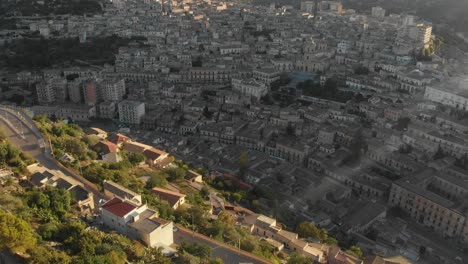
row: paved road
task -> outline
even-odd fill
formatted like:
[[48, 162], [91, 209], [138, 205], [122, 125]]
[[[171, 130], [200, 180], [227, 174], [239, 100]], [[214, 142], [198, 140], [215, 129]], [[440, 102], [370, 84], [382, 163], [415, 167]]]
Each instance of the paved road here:
[[[95, 200], [98, 200], [99, 198], [108, 199], [105, 195], [98, 190], [95, 185], [91, 183], [79, 175], [66, 169], [41, 149], [38, 144], [38, 141], [41, 137], [40, 133], [33, 123], [25, 117], [21, 118], [21, 114], [0, 108], [0, 125], [11, 143], [16, 146], [35, 159], [44, 166], [51, 170], [59, 170], [68, 176], [72, 177], [83, 183], [86, 189], [94, 193]], [[249, 253], [224, 244], [184, 228], [180, 227], [178, 231], [174, 233], [174, 243], [179, 244], [182, 242], [196, 242], [210, 246], [213, 250], [213, 257], [223, 259], [224, 263], [228, 264], [251, 263], [267, 264], [269, 262]]]
[[[104, 194], [100, 192], [96, 186], [81, 176], [65, 168], [48, 154], [49, 150], [44, 151], [39, 147], [38, 142], [41, 137], [38, 129], [31, 122], [31, 121], [21, 116], [14, 112], [0, 108], [0, 125], [11, 143], [35, 159], [45, 167], [51, 170], [61, 170], [65, 175], [69, 176], [82, 183], [87, 190], [93, 192], [96, 203], [100, 199], [109, 199]], [[13, 129], [5, 121], [6, 118], [14, 127]]]
[[206, 245], [212, 248], [212, 258], [220, 258], [227, 264], [251, 263], [258, 264], [266, 264], [270, 263], [270, 262], [247, 252], [231, 247], [202, 235], [193, 232], [187, 229], [178, 226], [178, 231], [174, 233], [174, 243], [179, 244], [183, 242], [187, 242], [191, 243], [195, 242], [197, 243]]

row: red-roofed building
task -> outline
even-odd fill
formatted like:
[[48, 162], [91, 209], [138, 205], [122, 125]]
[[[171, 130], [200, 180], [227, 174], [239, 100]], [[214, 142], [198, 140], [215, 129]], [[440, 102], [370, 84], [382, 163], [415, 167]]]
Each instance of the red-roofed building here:
[[98, 142], [94, 147], [95, 150], [100, 154], [103, 161], [106, 162], [110, 163], [114, 163], [118, 162], [122, 160], [119, 154], [119, 149], [117, 145], [109, 141], [105, 140]]
[[128, 200], [123, 200], [116, 197], [102, 205], [101, 210], [101, 218], [104, 225], [132, 239], [143, 241], [148, 246], [155, 247], [163, 245], [169, 246], [169, 245], [173, 244], [173, 223], [171, 222], [157, 217], [157, 212], [149, 208], [145, 205], [138, 205]]
[[176, 209], [181, 205], [185, 203], [185, 199], [186, 195], [176, 192], [171, 191], [166, 189], [156, 187], [152, 189], [152, 193], [157, 196], [162, 200], [167, 201], [172, 208]]
[[166, 152], [155, 148], [149, 145], [133, 141], [132, 142], [128, 142], [123, 145], [123, 150], [132, 153], [138, 153], [143, 154], [146, 158], [146, 163], [151, 166], [160, 167], [165, 163], [163, 162], [169, 159], [169, 154]]
[[118, 133], [117, 134], [113, 134], [107, 138], [107, 140], [113, 143], [119, 147], [120, 148], [125, 143], [131, 141], [131, 138], [128, 137], [122, 134]]
[[146, 209], [147, 209], [146, 205], [139, 207], [129, 201], [125, 200], [115, 197], [102, 205], [101, 217], [104, 224], [105, 225], [121, 233], [125, 234], [127, 233], [126, 226], [127, 223], [133, 220], [133, 218]]
[[146, 149], [143, 153], [144, 156], [146, 157], [147, 163], [151, 165], [151, 166], [155, 166], [157, 167], [164, 163], [162, 162], [167, 159], [168, 159], [169, 155], [169, 154], [161, 150], [154, 148], [149, 148], [151, 149]]

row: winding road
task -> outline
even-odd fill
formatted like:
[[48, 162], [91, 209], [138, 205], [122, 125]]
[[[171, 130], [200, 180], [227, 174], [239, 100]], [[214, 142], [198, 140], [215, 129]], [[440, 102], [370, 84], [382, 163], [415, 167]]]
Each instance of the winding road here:
[[[93, 193], [96, 206], [99, 199], [111, 199], [105, 196], [95, 185], [87, 180], [77, 173], [66, 168], [49, 155], [50, 151], [47, 145], [47, 139], [45, 149], [39, 148], [39, 141], [43, 138], [39, 130], [33, 121], [25, 114], [18, 110], [0, 106], [0, 126], [5, 133], [8, 139], [11, 143], [36, 160], [45, 167], [50, 170], [60, 170], [66, 175], [71, 177], [83, 184], [85, 189]], [[269, 261], [244, 251], [240, 250], [184, 228], [182, 226], [178, 226], [179, 231], [174, 233], [174, 243], [179, 244], [182, 242], [197, 242], [209, 246], [213, 251], [213, 257], [218, 257], [222, 259], [228, 264], [248, 263], [257, 264], [267, 264]]]
[[85, 189], [93, 193], [96, 206], [99, 199], [108, 199], [110, 198], [100, 192], [96, 185], [90, 182], [80, 175], [63, 166], [52, 157], [50, 155], [50, 150], [47, 145], [45, 149], [41, 149], [39, 146], [39, 141], [43, 139], [39, 130], [33, 121], [25, 114], [17, 110], [0, 107], [0, 125], [11, 143], [36, 160], [45, 167], [50, 170], [61, 170], [65, 175], [69, 176], [82, 183]]

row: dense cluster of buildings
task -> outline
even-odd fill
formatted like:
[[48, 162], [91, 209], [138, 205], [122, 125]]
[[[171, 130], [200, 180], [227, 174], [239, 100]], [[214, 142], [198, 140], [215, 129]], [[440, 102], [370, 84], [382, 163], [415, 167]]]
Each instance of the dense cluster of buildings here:
[[[38, 31], [43, 37], [79, 37], [84, 43], [94, 36], [115, 34], [124, 37], [145, 37], [144, 44], [136, 41], [119, 49], [113, 65], [51, 69], [5, 75], [1, 82], [15, 87], [25, 84], [34, 84], [38, 103], [31, 108], [32, 112], [80, 121], [111, 119], [148, 132], [141, 140], [146, 144], [125, 141], [123, 134], [99, 143], [104, 161], [116, 162], [118, 149], [141, 152], [154, 166], [162, 154], [154, 152], [151, 146], [166, 150], [196, 167], [204, 167], [219, 175], [239, 173], [239, 157], [247, 152], [249, 166], [244, 172], [244, 181], [279, 195], [274, 208], [290, 212], [282, 221], [308, 220], [337, 234], [353, 238], [366, 251], [386, 256], [398, 253], [414, 260], [419, 258], [418, 246], [427, 246], [412, 231], [407, 222], [398, 226], [383, 225], [390, 217], [387, 211], [398, 206], [415, 222], [433, 229], [433, 233], [452, 238], [452, 242], [468, 242], [468, 216], [465, 205], [468, 153], [468, 77], [459, 74], [447, 59], [436, 54], [440, 43], [432, 33], [432, 23], [410, 14], [390, 14], [380, 7], [374, 7], [365, 14], [344, 8], [339, 1], [303, 1], [298, 9], [291, 6], [261, 6], [232, 2], [186, 0], [165, 2], [128, 0], [106, 5], [102, 15], [59, 17], [46, 23], [33, 18], [26, 20], [31, 31]], [[137, 217], [140, 207], [131, 205], [122, 217]], [[375, 228], [380, 232], [371, 240], [364, 235]], [[260, 208], [271, 208], [271, 201], [259, 200]], [[128, 201], [120, 199], [109, 201], [109, 207]], [[165, 226], [148, 213], [148, 219], [158, 226]], [[127, 220], [124, 232], [135, 232]]]

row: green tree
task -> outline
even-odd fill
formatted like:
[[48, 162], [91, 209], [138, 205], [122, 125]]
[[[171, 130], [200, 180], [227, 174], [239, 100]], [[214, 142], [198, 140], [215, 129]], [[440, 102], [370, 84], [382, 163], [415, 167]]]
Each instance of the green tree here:
[[0, 249], [8, 249], [15, 253], [23, 253], [27, 250], [34, 247], [36, 243], [36, 239], [33, 233], [29, 224], [23, 220], [9, 213], [6, 213], [0, 210]]
[[61, 126], [53, 126], [51, 130], [52, 134], [58, 137], [60, 137], [64, 135], [64, 131]]
[[288, 260], [287, 264], [312, 264], [313, 262], [313, 260], [304, 256], [301, 254], [295, 252], [291, 254]]
[[23, 202], [20, 198], [14, 196], [6, 192], [1, 192], [0, 195], [0, 207], [14, 214], [18, 214], [19, 212], [23, 211], [24, 207]]
[[243, 239], [245, 240], [241, 240], [241, 249], [247, 251], [247, 252], [251, 252], [255, 251], [258, 247], [258, 241], [257, 241], [254, 239]]
[[346, 253], [347, 253], [354, 256], [359, 258], [362, 259], [363, 255], [363, 253], [361, 249], [362, 248], [360, 248], [356, 246], [351, 246], [347, 251], [346, 249]]
[[186, 252], [192, 255], [199, 256], [197, 257], [204, 258], [210, 258], [212, 253], [212, 249], [209, 246], [197, 243], [192, 243], [182, 242], [179, 247], [178, 250], [180, 252]]
[[59, 227], [58, 223], [52, 221], [41, 225], [38, 229], [38, 232], [42, 239], [46, 240], [50, 240], [56, 237], [59, 229]]
[[28, 251], [31, 257], [28, 259], [28, 263], [35, 264], [67, 264], [71, 263], [71, 257], [65, 253], [64, 252], [48, 248], [46, 248], [43, 246], [37, 246]]
[[179, 254], [175, 262], [177, 264], [201, 264], [201, 262], [200, 258], [191, 254], [187, 252], [183, 251], [184, 252], [179, 252]]
[[296, 231], [300, 237], [306, 238], [313, 237], [318, 239], [322, 241], [326, 239], [327, 237], [326, 233], [322, 230], [314, 225], [313, 223], [307, 222], [302, 222], [297, 226]]
[[151, 188], [163, 186], [167, 184], [167, 181], [168, 175], [160, 171], [154, 171], [149, 177], [148, 181], [146, 183], [146, 187], [149, 189], [153, 189]]
[[139, 153], [129, 153], [128, 155], [128, 159], [131, 164], [135, 166], [145, 161], [145, 156], [143, 154]]
[[64, 138], [61, 143], [65, 151], [66, 152], [70, 153], [79, 157], [81, 158], [79, 159], [83, 159], [86, 157], [87, 151], [88, 150], [86, 144], [83, 142], [78, 138]]
[[180, 167], [176, 167], [178, 168], [173, 168], [168, 171], [169, 179], [170, 181], [181, 180], [179, 179], [184, 179], [186, 175], [186, 171], [182, 168]]

